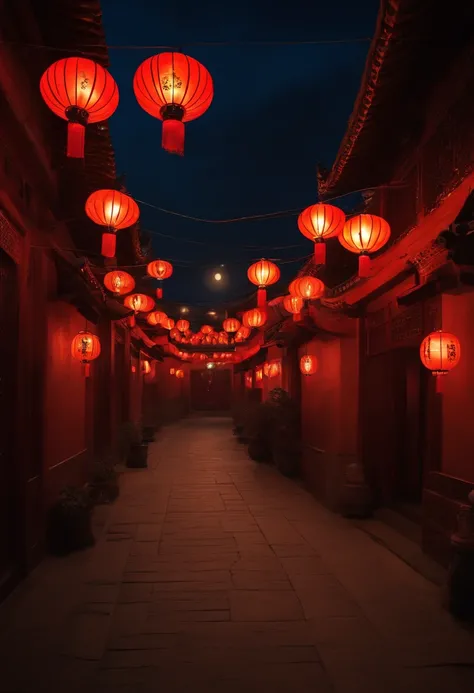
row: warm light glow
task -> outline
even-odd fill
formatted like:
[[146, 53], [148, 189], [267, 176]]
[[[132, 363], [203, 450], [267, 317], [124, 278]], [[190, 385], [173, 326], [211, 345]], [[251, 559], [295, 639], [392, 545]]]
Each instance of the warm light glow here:
[[223, 330], [229, 333], [234, 333], [238, 331], [241, 326], [241, 323], [235, 318], [227, 318], [223, 323]]
[[175, 368], [174, 368], [170, 368], [169, 373], [169, 374], [173, 376], [174, 374], [175, 376], [176, 370]]
[[184, 333], [189, 329], [190, 325], [189, 321], [182, 319], [177, 321], [176, 326], [177, 330], [178, 330], [183, 333]]
[[164, 329], [171, 330], [175, 327], [175, 321], [171, 318], [168, 317], [162, 321], [161, 324], [161, 325]]
[[265, 311], [259, 308], [255, 308], [245, 312], [243, 316], [243, 323], [245, 327], [252, 328], [259, 328], [263, 327], [267, 319], [267, 315]]
[[201, 328], [200, 332], [204, 335], [208, 335], [213, 333], [214, 331], [213, 327], [208, 325], [203, 325]]
[[440, 330], [430, 333], [423, 341], [420, 347], [420, 357], [424, 366], [437, 376], [444, 375], [450, 371], [459, 363], [461, 355], [461, 350], [460, 343], [457, 337], [449, 333]]
[[370, 275], [370, 262], [369, 253], [374, 253], [381, 249], [389, 240], [391, 231], [388, 223], [382, 218], [375, 215], [366, 214], [362, 214], [351, 218], [345, 224], [342, 232], [339, 237], [339, 241], [343, 247], [351, 252], [359, 254], [359, 277], [366, 277]]
[[326, 258], [326, 248], [324, 240], [339, 235], [343, 230], [345, 219], [345, 215], [339, 208], [326, 204], [315, 204], [305, 209], [299, 216], [298, 221], [298, 229], [303, 235], [315, 243], [314, 250], [314, 256], [315, 264], [325, 264]]
[[290, 284], [289, 289], [290, 295], [298, 297], [307, 300], [313, 300], [319, 298], [323, 295], [325, 288], [323, 282], [315, 277], [309, 276], [304, 276], [296, 279]]
[[131, 275], [126, 272], [117, 270], [106, 273], [104, 277], [104, 285], [108, 290], [117, 295], [124, 295], [135, 289], [135, 281]]
[[107, 120], [112, 116], [118, 106], [119, 96], [117, 84], [108, 71], [100, 65], [87, 58], [81, 57], [70, 57], [61, 59], [52, 64], [43, 74], [40, 81], [40, 92], [47, 106], [58, 116], [69, 121], [68, 134], [67, 156], [77, 158], [84, 158], [84, 145], [85, 125]]
[[206, 364], [206, 368], [209, 369], [213, 369], [215, 366], [216, 365], [212, 362], [210, 362]]
[[257, 286], [262, 289], [274, 284], [280, 279], [280, 271], [277, 265], [268, 260], [263, 259], [249, 266], [247, 274], [250, 281]]
[[251, 329], [248, 326], [242, 325], [239, 329], [235, 336], [235, 337], [237, 341], [237, 338], [241, 341], [247, 340], [251, 333]]
[[180, 313], [182, 314], [186, 314], [189, 313], [189, 309], [185, 306], [182, 306], [180, 309]]
[[95, 335], [87, 331], [81, 331], [73, 338], [71, 346], [71, 353], [72, 357], [84, 363], [86, 363], [95, 359], [101, 354], [101, 347], [99, 338]]
[[290, 313], [295, 315], [300, 314], [302, 310], [304, 305], [304, 299], [298, 296], [293, 295], [289, 295], [284, 297], [283, 304], [286, 311]]
[[179, 379], [183, 379], [184, 377], [184, 371], [180, 369], [178, 369], [177, 371], [176, 369], [175, 377]]
[[117, 190], [102, 189], [94, 192], [87, 198], [85, 205], [85, 210], [88, 217], [95, 223], [115, 231], [130, 227], [138, 221], [140, 213], [137, 203], [129, 196]]
[[144, 360], [142, 363], [142, 372], [146, 375], [150, 373], [151, 371], [151, 366], [149, 361], [148, 360]]
[[193, 58], [178, 52], [164, 52], [146, 59], [138, 68], [133, 79], [133, 89], [139, 105], [150, 115], [163, 121], [162, 147], [170, 153], [184, 155], [184, 123], [196, 119], [204, 114], [212, 102], [214, 91], [211, 75], [203, 65]]
[[149, 325], [156, 326], [161, 325], [163, 321], [167, 319], [167, 314], [161, 311], [153, 311], [147, 315], [147, 321]]
[[302, 356], [300, 360], [300, 370], [303, 375], [311, 375], [316, 373], [318, 364], [316, 357], [307, 354]]
[[212, 311], [208, 311], [207, 314], [208, 315], [212, 317], [216, 317], [217, 313], [216, 312], [211, 310]]
[[255, 371], [255, 378], [257, 382], [261, 382], [263, 379], [263, 369], [262, 367], [258, 367]]
[[135, 313], [142, 312], [148, 313], [154, 308], [154, 303], [152, 298], [144, 294], [140, 294], [136, 293], [130, 295], [126, 297], [124, 301], [124, 305], [134, 311]]
[[214, 274], [214, 280], [218, 282], [220, 282], [222, 280], [222, 276], [221, 273], [218, 272]]
[[173, 266], [169, 262], [162, 260], [158, 259], [149, 263], [147, 266], [147, 274], [152, 277], [161, 281], [171, 277], [173, 270]]
[[268, 370], [268, 377], [270, 378], [277, 377], [281, 372], [281, 362], [277, 360], [270, 362]]

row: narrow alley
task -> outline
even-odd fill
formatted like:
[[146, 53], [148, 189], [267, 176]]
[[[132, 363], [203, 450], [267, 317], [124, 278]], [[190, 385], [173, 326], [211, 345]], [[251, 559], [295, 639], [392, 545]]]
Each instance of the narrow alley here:
[[114, 505], [97, 507], [95, 517], [96, 547], [61, 559], [48, 557], [0, 607], [2, 666], [1, 693], [55, 692], [126, 693], [242, 692], [345, 693], [473, 691], [474, 684], [474, 643], [473, 636], [456, 624], [441, 607], [439, 590], [345, 519], [325, 510], [297, 483], [284, 478], [271, 468], [253, 463], [232, 436], [230, 419], [192, 418], [165, 428], [151, 446], [148, 470], [127, 470], [121, 477], [121, 495]]

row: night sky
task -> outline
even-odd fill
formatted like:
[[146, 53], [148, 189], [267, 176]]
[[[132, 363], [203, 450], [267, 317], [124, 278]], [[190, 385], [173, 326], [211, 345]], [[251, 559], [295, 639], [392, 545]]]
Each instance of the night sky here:
[[[213, 76], [215, 92], [213, 103], [205, 115], [186, 125], [185, 157], [172, 156], [161, 150], [161, 123], [140, 109], [132, 90], [133, 75], [139, 63], [162, 49], [110, 50], [111, 71], [120, 86], [120, 106], [110, 122], [119, 173], [125, 174], [127, 189], [136, 199], [187, 215], [209, 219], [226, 219], [290, 209], [301, 209], [316, 201], [316, 163], [331, 166], [350, 115], [364, 66], [369, 42], [323, 45], [250, 45], [198, 46], [189, 44], [202, 42], [338, 40], [373, 36], [379, 1], [334, 0], [325, 3], [303, 0], [281, 3], [259, 0], [226, 3], [221, 0], [209, 0], [154, 3], [150, 0], [103, 0], [104, 23], [108, 45], [172, 45], [202, 62]], [[165, 286], [168, 297], [182, 302], [218, 305], [219, 301], [238, 298], [252, 290], [245, 273], [249, 263], [260, 257], [289, 260], [310, 255], [313, 246], [298, 233], [295, 215], [279, 219], [221, 224], [211, 224], [185, 220], [141, 205], [141, 228], [153, 232], [154, 253], [174, 263], [175, 273]], [[206, 272], [223, 263], [229, 281], [218, 292], [206, 285]], [[291, 280], [298, 263], [281, 264], [282, 276]], [[291, 244], [293, 248], [269, 249]], [[247, 246], [266, 246], [258, 250]], [[183, 242], [187, 238], [200, 243]]]

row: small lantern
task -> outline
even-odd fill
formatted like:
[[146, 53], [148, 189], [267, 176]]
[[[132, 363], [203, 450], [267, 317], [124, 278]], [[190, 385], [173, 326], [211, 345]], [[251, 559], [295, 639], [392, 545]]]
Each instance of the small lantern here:
[[260, 328], [264, 326], [267, 320], [267, 315], [265, 311], [260, 308], [255, 308], [245, 312], [243, 316], [243, 323], [245, 327], [250, 328]]
[[322, 281], [315, 277], [309, 275], [300, 277], [292, 281], [289, 287], [289, 291], [290, 295], [301, 298], [304, 300], [314, 300], [321, 297], [324, 293], [325, 287]]
[[455, 367], [459, 363], [461, 355], [461, 350], [460, 343], [457, 337], [452, 334], [440, 330], [431, 333], [424, 339], [420, 347], [420, 357], [423, 364], [436, 378], [436, 392], [442, 392], [442, 383], [441, 376], [445, 375]]
[[293, 315], [293, 319], [295, 322], [299, 320], [301, 315], [301, 311], [303, 310], [304, 302], [303, 298], [289, 294], [291, 295], [284, 297], [283, 303], [285, 310]]
[[148, 314], [146, 319], [147, 319], [148, 324], [155, 326], [161, 325], [167, 318], [167, 314], [161, 311], [153, 311]]
[[232, 333], [234, 333], [238, 331], [241, 326], [240, 321], [235, 318], [229, 318], [223, 321], [223, 328], [225, 332]]
[[74, 338], [71, 345], [71, 353], [73, 358], [79, 361], [83, 364], [85, 377], [89, 377], [90, 373], [90, 362], [98, 357], [101, 352], [101, 347], [99, 338], [95, 335], [87, 331], [80, 331]]
[[180, 369], [178, 369], [175, 374], [176, 378], [181, 379], [185, 378], [184, 377], [184, 371]]
[[176, 369], [174, 368], [170, 368], [169, 373], [172, 376], [174, 376], [176, 372]]
[[142, 371], [144, 375], [147, 375], [151, 373], [151, 365], [149, 361], [148, 360], [144, 360], [142, 363]]
[[183, 333], [187, 332], [188, 328], [189, 330], [190, 325], [189, 321], [188, 321], [184, 319], [181, 319], [177, 321], [176, 326], [177, 330]]
[[156, 295], [159, 300], [163, 297], [162, 281], [170, 277], [173, 272], [173, 268], [172, 264], [163, 260], [159, 259], [149, 263], [147, 266], [147, 274], [155, 279], [159, 280], [160, 284], [156, 291]]
[[116, 231], [127, 228], [133, 225], [139, 220], [140, 212], [137, 203], [129, 196], [117, 190], [102, 189], [94, 192], [87, 199], [85, 205], [85, 211], [88, 217], [96, 224], [107, 228], [107, 232], [104, 232], [102, 238], [102, 247], [101, 252], [104, 257], [111, 258], [115, 257], [116, 243]]
[[388, 223], [382, 218], [378, 216], [369, 214], [362, 214], [353, 217], [346, 222], [342, 232], [338, 237], [342, 246], [351, 252], [359, 254], [359, 277], [364, 278], [370, 276], [370, 260], [369, 253], [374, 253], [381, 249], [389, 240], [391, 231]]
[[258, 287], [257, 298], [257, 304], [259, 308], [265, 309], [266, 305], [266, 288], [271, 285], [275, 284], [280, 279], [280, 271], [277, 265], [268, 260], [262, 259], [261, 260], [251, 265], [248, 270], [247, 275], [249, 280]]
[[314, 204], [303, 211], [298, 218], [298, 227], [300, 232], [305, 236], [314, 242], [314, 260], [316, 265], [325, 264], [326, 260], [326, 250], [325, 239], [337, 236], [342, 232], [345, 221], [345, 214], [338, 208], [328, 204]]
[[302, 356], [300, 360], [300, 370], [302, 374], [307, 376], [312, 375], [316, 373], [318, 364], [316, 357], [311, 355], [307, 354]]
[[115, 270], [107, 273], [104, 277], [104, 286], [111, 292], [118, 296], [121, 295], [125, 295], [131, 292], [135, 287], [135, 281], [133, 277], [126, 272], [119, 270]]
[[175, 321], [172, 318], [168, 317], [162, 321], [161, 324], [161, 325], [164, 329], [171, 330], [173, 329], [175, 325]]
[[[124, 305], [134, 311], [135, 316], [140, 312], [145, 313], [149, 313], [154, 307], [154, 302], [152, 298], [146, 295], [138, 293], [134, 293], [127, 296], [124, 301]], [[130, 326], [135, 326], [135, 318], [133, 315], [129, 322]]]

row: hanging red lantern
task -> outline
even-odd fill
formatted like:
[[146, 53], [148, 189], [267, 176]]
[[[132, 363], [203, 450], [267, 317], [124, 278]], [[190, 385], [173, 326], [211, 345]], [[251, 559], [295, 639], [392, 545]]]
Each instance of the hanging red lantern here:
[[218, 335], [218, 343], [221, 344], [228, 344], [229, 338], [229, 336], [227, 332], [225, 331], [221, 331]]
[[270, 378], [277, 377], [281, 372], [281, 362], [277, 360], [275, 360], [270, 362], [268, 369], [268, 377]]
[[85, 210], [88, 217], [95, 223], [108, 228], [108, 232], [105, 232], [102, 237], [102, 247], [101, 252], [104, 257], [111, 258], [115, 256], [116, 244], [116, 231], [133, 226], [138, 221], [140, 214], [138, 206], [132, 197], [116, 190], [102, 189], [94, 192], [89, 196], [85, 204]]
[[248, 326], [242, 325], [236, 334], [236, 341], [238, 336], [240, 341], [245, 341], [249, 337], [251, 333], [251, 329]]
[[232, 333], [234, 333], [238, 331], [241, 325], [241, 323], [235, 318], [229, 318], [223, 321], [223, 328], [225, 332]]
[[214, 91], [212, 78], [206, 68], [195, 59], [178, 52], [165, 52], [146, 59], [138, 68], [133, 79], [133, 89], [139, 105], [150, 115], [163, 121], [162, 140], [162, 147], [171, 154], [184, 155], [185, 123], [201, 116], [206, 112], [212, 102]]
[[149, 325], [156, 326], [161, 325], [163, 321], [167, 319], [167, 314], [161, 311], [153, 311], [147, 315], [147, 321]]
[[150, 362], [148, 360], [144, 360], [142, 363], [142, 370], [143, 374], [147, 375], [150, 374], [152, 369], [151, 368]]
[[90, 373], [90, 362], [98, 358], [101, 352], [101, 347], [99, 338], [91, 332], [85, 331], [81, 331], [73, 338], [71, 346], [71, 354], [73, 358], [79, 361], [83, 364], [85, 377], [88, 377]]
[[119, 100], [119, 94], [117, 84], [108, 71], [97, 63], [89, 59], [81, 57], [72, 57], [59, 60], [51, 65], [43, 74], [40, 81], [40, 92], [47, 106], [58, 116], [68, 121], [67, 157], [84, 158], [85, 125], [103, 121], [111, 117], [117, 108]]
[[176, 378], [181, 379], [185, 378], [184, 377], [184, 371], [180, 369], [178, 369], [175, 374]]
[[175, 325], [175, 321], [171, 318], [168, 317], [162, 321], [161, 324], [161, 325], [164, 329], [171, 330], [173, 329]]
[[176, 324], [176, 328], [181, 332], [184, 333], [188, 330], [190, 325], [189, 321], [188, 321], [184, 319], [179, 319]]
[[360, 214], [346, 221], [342, 232], [339, 236], [339, 240], [342, 246], [351, 252], [359, 254], [359, 276], [362, 278], [370, 275], [370, 260], [369, 253], [374, 253], [381, 249], [389, 240], [391, 231], [388, 222], [379, 216], [367, 214]]
[[263, 327], [267, 319], [267, 315], [265, 311], [260, 308], [255, 308], [245, 312], [243, 316], [243, 323], [245, 327], [257, 329]]
[[173, 376], [174, 375], [175, 375], [176, 370], [175, 368], [171, 368], [170, 367], [169, 374]]
[[192, 335], [190, 340], [192, 345], [197, 345], [201, 342], [202, 338], [202, 335], [199, 333], [197, 333]]
[[307, 354], [302, 356], [300, 360], [300, 372], [304, 375], [312, 375], [316, 373], [318, 364], [316, 357], [311, 355]]
[[325, 289], [323, 282], [317, 278], [312, 276], [303, 276], [292, 281], [289, 287], [290, 295], [306, 300], [313, 300], [322, 296]]
[[[154, 305], [154, 301], [147, 295], [138, 293], [134, 293], [127, 296], [124, 301], [124, 305], [134, 311], [135, 315], [139, 313], [149, 313], [153, 309]], [[130, 326], [135, 326], [135, 319], [133, 315], [129, 321]]]
[[170, 338], [176, 341], [180, 341], [182, 336], [180, 331], [175, 326], [174, 328], [170, 330], [169, 334]]
[[461, 355], [461, 347], [458, 338], [452, 334], [440, 330], [431, 333], [424, 339], [420, 347], [420, 357], [423, 364], [436, 378], [436, 388], [438, 392], [442, 392], [442, 382], [439, 376], [444, 376], [450, 371], [459, 363]]
[[209, 325], [203, 325], [200, 330], [200, 332], [204, 335], [208, 335], [213, 333], [214, 331], [213, 327], [212, 327]]
[[163, 297], [163, 291], [162, 287], [161, 282], [171, 276], [173, 272], [173, 268], [172, 264], [166, 261], [159, 259], [153, 261], [147, 265], [147, 274], [152, 277], [159, 280], [160, 284], [156, 291], [157, 298], [160, 299]]
[[120, 270], [117, 270], [106, 273], [104, 277], [104, 286], [111, 292], [117, 295], [124, 295], [131, 292], [135, 287], [135, 281], [131, 275], [126, 272]]
[[256, 382], [261, 382], [263, 379], [263, 367], [257, 367], [255, 371], [255, 378]]
[[337, 207], [327, 204], [314, 204], [303, 211], [298, 218], [298, 230], [305, 236], [314, 242], [314, 256], [315, 264], [325, 264], [326, 260], [326, 250], [325, 239], [337, 236], [342, 232], [345, 221], [345, 214]]
[[300, 317], [300, 315], [304, 305], [304, 300], [299, 296], [291, 295], [291, 294], [284, 297], [283, 304], [286, 311], [292, 314], [295, 321], [297, 321]]
[[265, 362], [263, 366], [263, 373], [265, 377], [267, 377], [269, 376], [270, 364], [269, 362]]
[[257, 306], [261, 308], [266, 308], [266, 287], [274, 284], [280, 279], [280, 271], [277, 265], [268, 260], [262, 259], [249, 267], [247, 274], [248, 278], [254, 285], [258, 286], [257, 299]]

